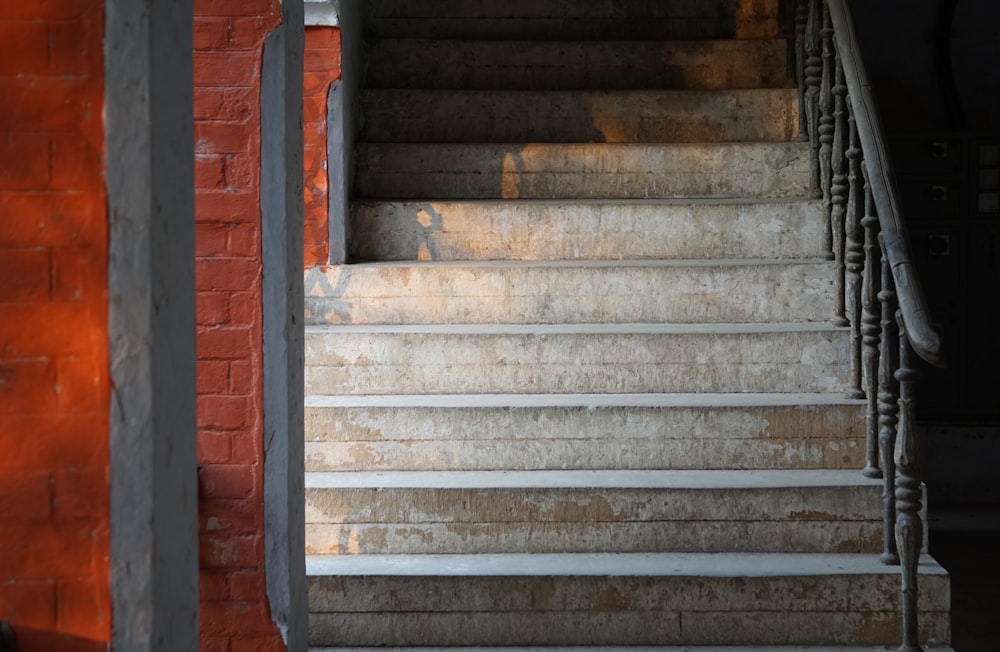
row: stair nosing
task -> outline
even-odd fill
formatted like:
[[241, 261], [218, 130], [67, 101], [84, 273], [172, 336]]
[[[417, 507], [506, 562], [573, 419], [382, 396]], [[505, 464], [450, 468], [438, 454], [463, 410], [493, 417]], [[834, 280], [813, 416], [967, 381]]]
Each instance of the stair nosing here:
[[438, 335], [504, 335], [508, 336], [527, 335], [634, 335], [710, 334], [724, 335], [731, 334], [814, 333], [849, 333], [849, 327], [835, 326], [828, 322], [734, 323], [613, 323], [599, 322], [593, 323], [532, 324], [433, 324], [419, 325], [385, 324], [360, 325], [346, 324], [318, 324], [305, 326], [305, 335], [340, 334], [415, 334]]

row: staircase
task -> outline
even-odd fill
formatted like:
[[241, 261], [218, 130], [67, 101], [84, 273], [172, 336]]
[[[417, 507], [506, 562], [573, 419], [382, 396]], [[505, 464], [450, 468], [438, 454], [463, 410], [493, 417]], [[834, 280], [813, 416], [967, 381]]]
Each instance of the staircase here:
[[[835, 311], [834, 265], [824, 249], [825, 211], [812, 192], [809, 144], [798, 141], [798, 102], [778, 0], [372, 0], [366, 3], [370, 36], [350, 245], [353, 265], [310, 270], [307, 276], [306, 388], [306, 502], [311, 644], [318, 649], [373, 647], [711, 646], [880, 646], [899, 642], [899, 570], [879, 563], [882, 539], [881, 483], [861, 477], [865, 454], [863, 402], [845, 398], [850, 381], [848, 332], [830, 323]], [[948, 645], [948, 576], [927, 557], [921, 577], [922, 640]]]

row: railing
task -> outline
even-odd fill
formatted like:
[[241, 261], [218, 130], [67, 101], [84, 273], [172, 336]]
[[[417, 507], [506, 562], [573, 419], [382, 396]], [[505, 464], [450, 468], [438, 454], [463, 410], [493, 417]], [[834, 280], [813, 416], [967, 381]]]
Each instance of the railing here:
[[863, 66], [847, 0], [795, 0], [795, 47], [801, 111], [800, 125], [801, 139], [810, 141], [814, 155], [813, 178], [829, 221], [827, 240], [838, 270], [836, 322], [851, 327], [853, 396], [867, 399], [867, 477], [883, 478], [884, 528], [883, 562], [901, 565], [903, 625], [901, 651], [918, 651], [918, 564], [923, 543], [922, 486], [918, 471], [914, 425], [915, 355], [934, 365], [943, 365], [941, 340], [932, 323], [914, 266], [874, 96]]

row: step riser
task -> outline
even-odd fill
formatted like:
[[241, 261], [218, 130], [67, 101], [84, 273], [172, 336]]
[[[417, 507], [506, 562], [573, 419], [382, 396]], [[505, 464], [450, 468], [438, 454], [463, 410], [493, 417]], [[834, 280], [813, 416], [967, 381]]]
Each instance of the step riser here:
[[790, 87], [787, 46], [784, 40], [655, 41], [451, 41], [408, 39], [384, 39], [373, 41], [368, 65], [366, 86], [380, 88], [547, 90], [604, 89], [689, 89], [694, 90]]
[[849, 343], [846, 331], [721, 334], [658, 334], [654, 333], [520, 334], [378, 333], [335, 331], [324, 335], [308, 334], [306, 340], [306, 394], [329, 395], [388, 394], [708, 392], [842, 392], [849, 384]]
[[835, 269], [832, 263], [784, 263], [780, 264], [692, 265], [643, 264], [638, 266], [602, 265], [563, 266], [489, 265], [350, 265], [309, 271], [307, 277], [311, 284], [306, 301], [306, 323], [395, 324], [428, 324], [627, 323], [816, 322], [829, 320], [835, 312], [833, 285]]
[[[899, 581], [896, 574], [877, 576], [842, 576], [757, 578], [689, 577], [594, 578], [590, 577], [441, 578], [347, 577], [311, 579], [310, 583], [310, 638], [313, 645], [736, 645], [897, 645], [899, 638]], [[948, 639], [947, 578], [922, 577], [922, 639], [938, 644]]]
[[673, 522], [647, 523], [628, 522], [611, 525], [563, 523], [477, 524], [452, 523], [416, 525], [381, 521], [377, 524], [339, 524], [311, 523], [306, 525], [307, 554], [420, 554], [453, 553], [477, 554], [502, 552], [535, 553], [567, 553], [600, 551], [623, 552], [653, 552], [666, 551], [700, 553], [723, 552], [829, 552], [878, 554], [882, 548], [881, 524], [814, 522], [793, 523]]
[[756, 89], [739, 91], [554, 92], [371, 90], [365, 92], [363, 102], [365, 118], [362, 140], [372, 142], [696, 142], [791, 141], [798, 133], [797, 91], [793, 89]]
[[352, 256], [357, 260], [532, 260], [695, 259], [728, 258], [732, 259], [821, 257], [825, 230], [821, 205], [817, 202], [739, 204], [697, 203], [636, 203], [463, 202], [355, 202], [352, 208]]
[[688, 144], [666, 145], [625, 144], [529, 144], [525, 145], [455, 144], [367, 144], [359, 147], [356, 189], [359, 197], [376, 199], [656, 199], [687, 197], [810, 197], [811, 171], [806, 143], [745, 143], [741, 144]]

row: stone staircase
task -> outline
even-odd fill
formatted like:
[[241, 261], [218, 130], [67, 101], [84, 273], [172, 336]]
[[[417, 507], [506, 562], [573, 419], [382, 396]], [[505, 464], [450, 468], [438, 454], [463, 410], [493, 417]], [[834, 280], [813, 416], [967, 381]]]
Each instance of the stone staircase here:
[[[354, 264], [307, 272], [306, 394], [307, 536], [311, 643], [318, 649], [377, 647], [711, 646], [879, 646], [899, 643], [899, 569], [881, 565], [881, 484], [865, 479], [863, 402], [845, 398], [850, 375], [848, 332], [833, 325], [835, 267], [823, 250], [824, 210], [811, 194], [808, 144], [797, 142], [798, 108], [778, 0], [371, 0], [367, 6], [370, 35], [362, 133], [349, 245]], [[929, 557], [922, 567], [922, 628], [931, 644], [948, 644], [948, 577]]]

